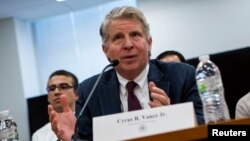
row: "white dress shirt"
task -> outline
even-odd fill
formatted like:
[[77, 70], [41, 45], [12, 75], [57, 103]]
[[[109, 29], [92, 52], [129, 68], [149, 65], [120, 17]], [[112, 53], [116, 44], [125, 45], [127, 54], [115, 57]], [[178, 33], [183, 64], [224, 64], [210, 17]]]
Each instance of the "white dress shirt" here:
[[35, 132], [32, 136], [32, 141], [57, 141], [57, 137], [54, 133], [51, 128], [51, 124], [50, 122], [46, 124]]
[[[149, 94], [148, 81], [147, 77], [149, 70], [149, 63], [143, 71], [142, 71], [140, 75], [136, 77], [133, 81], [137, 83], [137, 85], [134, 90], [134, 92], [138, 99], [141, 105], [142, 109], [150, 108], [149, 104], [147, 103], [150, 101]], [[123, 112], [127, 112], [128, 110], [128, 101], [127, 103], [128, 93], [126, 88], [126, 84], [130, 81], [127, 80], [117, 73], [119, 84], [120, 82], [120, 97], [122, 105], [121, 105]]]

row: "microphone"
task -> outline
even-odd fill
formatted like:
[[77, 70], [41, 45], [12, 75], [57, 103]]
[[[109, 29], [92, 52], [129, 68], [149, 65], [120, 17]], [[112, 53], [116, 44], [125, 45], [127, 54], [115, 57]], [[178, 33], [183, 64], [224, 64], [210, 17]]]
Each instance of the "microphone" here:
[[104, 68], [98, 77], [95, 83], [90, 92], [89, 96], [87, 98], [87, 100], [86, 100], [84, 105], [79, 113], [77, 117], [74, 131], [73, 140], [73, 141], [77, 141], [78, 135], [77, 125], [79, 120], [83, 113], [86, 108], [87, 105], [95, 90], [103, 74], [107, 68], [112, 67], [114, 67], [118, 65], [119, 63], [119, 61], [117, 60], [112, 60], [114, 61], [110, 61], [112, 62]]

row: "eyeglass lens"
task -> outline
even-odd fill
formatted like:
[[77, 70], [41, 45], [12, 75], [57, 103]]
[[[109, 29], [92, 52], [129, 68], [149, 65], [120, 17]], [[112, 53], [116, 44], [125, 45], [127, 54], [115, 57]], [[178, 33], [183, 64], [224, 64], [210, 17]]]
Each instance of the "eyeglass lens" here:
[[57, 87], [59, 90], [66, 90], [72, 88], [73, 88], [73, 86], [66, 83], [61, 83], [57, 85], [51, 85], [47, 87], [47, 91], [50, 92], [52, 92], [56, 90]]

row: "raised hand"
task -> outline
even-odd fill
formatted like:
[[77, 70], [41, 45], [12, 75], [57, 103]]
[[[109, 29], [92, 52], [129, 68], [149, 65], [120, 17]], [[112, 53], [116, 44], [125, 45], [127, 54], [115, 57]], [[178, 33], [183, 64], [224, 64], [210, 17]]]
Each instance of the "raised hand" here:
[[150, 96], [151, 96], [153, 100], [149, 102], [149, 104], [152, 108], [166, 105], [170, 105], [170, 101], [171, 103], [170, 99], [165, 92], [161, 89], [157, 87], [156, 86], [154, 83], [155, 82], [149, 82], [149, 84]]
[[58, 139], [62, 140], [63, 141], [71, 141], [72, 135], [74, 134], [74, 130], [76, 122], [76, 118], [68, 103], [65, 95], [61, 95], [60, 99], [63, 111], [64, 112], [60, 113], [56, 112], [52, 105], [48, 105], [48, 109], [49, 119], [51, 123], [51, 125], [53, 132], [57, 135]]

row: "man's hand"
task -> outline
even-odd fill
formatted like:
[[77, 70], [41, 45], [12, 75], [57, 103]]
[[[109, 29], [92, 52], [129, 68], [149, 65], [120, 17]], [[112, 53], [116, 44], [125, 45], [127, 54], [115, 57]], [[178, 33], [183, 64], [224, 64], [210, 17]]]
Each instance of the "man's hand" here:
[[166, 105], [170, 105], [170, 99], [165, 92], [161, 89], [157, 87], [156, 86], [154, 83], [155, 82], [149, 82], [149, 84], [150, 96], [151, 96], [153, 100], [149, 102], [149, 104], [152, 108], [157, 107], [163, 106]]
[[76, 118], [74, 114], [70, 108], [70, 107], [65, 96], [66, 95], [61, 95], [61, 97], [60, 99], [63, 111], [64, 112], [60, 113], [56, 112], [52, 105], [48, 105], [48, 109], [49, 119], [51, 123], [51, 126], [53, 131], [60, 140], [65, 141], [71, 141], [71, 138], [74, 133], [74, 130], [76, 122]]

